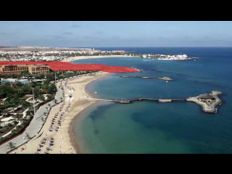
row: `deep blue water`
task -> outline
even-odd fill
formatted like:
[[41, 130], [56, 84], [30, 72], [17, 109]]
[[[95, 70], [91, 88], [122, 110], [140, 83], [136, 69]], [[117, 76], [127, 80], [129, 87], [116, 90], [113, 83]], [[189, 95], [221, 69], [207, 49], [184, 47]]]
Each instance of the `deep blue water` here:
[[212, 115], [202, 112], [200, 107], [193, 103], [172, 103], [166, 104], [142, 102], [127, 105], [113, 104], [96, 107], [87, 113], [88, 115], [78, 126], [80, 131], [75, 132], [84, 138], [84, 142], [81, 147], [86, 147], [87, 151], [91, 153], [232, 153], [232, 83], [231, 79], [232, 71], [232, 48], [116, 48], [141, 53], [152, 53], [175, 54], [184, 53], [192, 57], [197, 57], [196, 61], [169, 61], [149, 60], [138, 58], [114, 58], [83, 60], [77, 61], [77, 63], [101, 63], [113, 65], [131, 66], [141, 69], [141, 72], [127, 75], [143, 75], [152, 77], [169, 76], [175, 80], [167, 83], [161, 80], [151, 79], [121, 78], [119, 73], [89, 85], [88, 90], [93, 94], [96, 90], [98, 98], [125, 98], [144, 97], [167, 98], [185, 98], [189, 96], [193, 96], [213, 90], [219, 90], [223, 92], [222, 98], [224, 102], [219, 109], [219, 113]]

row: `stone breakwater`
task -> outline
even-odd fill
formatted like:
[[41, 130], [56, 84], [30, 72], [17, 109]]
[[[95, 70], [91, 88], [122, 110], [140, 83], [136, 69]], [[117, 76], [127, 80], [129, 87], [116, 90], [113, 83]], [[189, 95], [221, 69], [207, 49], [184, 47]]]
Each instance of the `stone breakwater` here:
[[217, 97], [223, 93], [219, 91], [211, 91], [211, 93], [200, 94], [200, 95], [193, 97], [189, 97], [185, 99], [181, 99], [175, 98], [176, 99], [163, 98], [157, 99], [159, 98], [140, 98], [122, 99], [94, 99], [96, 100], [100, 100], [112, 102], [119, 104], [130, 104], [136, 102], [151, 102], [162, 103], [181, 102], [193, 102], [201, 106], [203, 111], [207, 113], [217, 113], [218, 107], [218, 106], [222, 104], [221, 98]]
[[129, 75], [131, 76], [123, 75], [119, 77], [124, 78], [135, 78], [148, 79], [148, 80], [151, 79], [149, 80], [153, 79], [167, 81], [171, 81], [174, 80], [170, 77], [166, 76], [158, 77], [152, 77], [144, 76], [136, 75], [138, 76], [133, 76]]
[[211, 113], [217, 113], [218, 108], [217, 107], [222, 104], [221, 98], [217, 97], [223, 93], [220, 91], [211, 91], [211, 93], [200, 94], [200, 95], [194, 97], [190, 97], [186, 99], [186, 101], [193, 102], [201, 106], [204, 112]]

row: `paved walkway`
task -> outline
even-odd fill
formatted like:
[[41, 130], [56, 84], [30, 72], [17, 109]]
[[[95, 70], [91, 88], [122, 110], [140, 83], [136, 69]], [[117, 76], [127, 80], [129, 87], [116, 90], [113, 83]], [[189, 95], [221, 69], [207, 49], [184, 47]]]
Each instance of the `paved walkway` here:
[[[10, 147], [9, 143], [12, 142], [15, 147], [22, 145], [28, 141], [29, 141], [28, 136], [32, 138], [38, 134], [44, 124], [45, 121], [51, 108], [56, 105], [54, 100], [51, 101], [41, 106], [36, 112], [28, 127], [26, 128], [24, 132], [11, 140], [10, 140], [6, 142], [0, 146], [0, 153], [3, 154], [7, 153], [12, 150]], [[57, 99], [57, 103], [63, 102], [61, 100], [62, 97], [63, 99], [63, 91], [59, 86], [61, 82], [58, 82], [57, 85], [57, 90], [58, 90], [55, 96], [56, 101]], [[50, 108], [49, 106], [50, 104]], [[45, 113], [47, 114], [44, 114]]]

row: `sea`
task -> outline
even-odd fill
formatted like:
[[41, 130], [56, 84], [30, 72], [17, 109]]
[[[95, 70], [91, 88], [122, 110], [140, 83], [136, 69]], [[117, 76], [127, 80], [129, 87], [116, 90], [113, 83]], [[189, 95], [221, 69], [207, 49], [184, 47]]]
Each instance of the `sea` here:
[[[221, 97], [223, 104], [218, 108], [218, 112], [215, 114], [204, 113], [198, 104], [187, 102], [161, 103], [149, 102], [137, 102], [130, 104], [119, 104], [106, 102], [95, 105], [83, 112], [81, 121], [75, 120], [73, 126], [74, 134], [80, 146], [80, 150], [84, 153], [112, 154], [117, 153], [129, 154], [133, 153], [152, 154], [211, 154], [232, 153], [232, 48], [218, 48], [213, 48], [99, 48], [103, 50], [111, 50], [120, 49], [136, 53], [178, 54], [186, 54], [194, 59], [186, 61], [176, 61], [154, 60], [138, 58], [112, 58], [81, 60], [75, 61], [75, 63], [101, 63], [111, 65], [116, 65], [134, 67], [142, 70], [137, 73], [125, 73], [113, 74], [103, 79], [91, 83], [86, 87], [89, 93], [99, 98], [110, 99], [122, 99], [142, 97], [157, 98], [173, 98], [184, 99], [188, 97], [210, 92], [217, 89], [223, 93]], [[155, 77], [153, 79], [131, 78], [123, 78], [122, 75], [133, 76], [137, 75], [140, 76]], [[157, 78], [164, 76], [172, 77], [173, 81], [166, 82]]]

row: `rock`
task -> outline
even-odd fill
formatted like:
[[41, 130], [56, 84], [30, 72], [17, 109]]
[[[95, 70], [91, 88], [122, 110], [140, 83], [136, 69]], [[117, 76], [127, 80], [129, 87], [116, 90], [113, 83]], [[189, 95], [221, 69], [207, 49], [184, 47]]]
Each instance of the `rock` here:
[[201, 94], [197, 96], [193, 97], [190, 97], [186, 99], [186, 101], [193, 102], [201, 106], [203, 111], [209, 113], [217, 113], [217, 107], [222, 104], [222, 102], [220, 98], [217, 96], [223, 93], [220, 91], [211, 91], [211, 93]]

